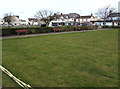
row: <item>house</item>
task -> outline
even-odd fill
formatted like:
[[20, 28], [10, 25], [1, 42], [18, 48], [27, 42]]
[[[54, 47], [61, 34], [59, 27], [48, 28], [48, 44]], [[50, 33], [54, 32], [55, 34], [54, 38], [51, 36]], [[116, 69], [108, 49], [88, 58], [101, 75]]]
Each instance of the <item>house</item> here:
[[93, 16], [93, 14], [89, 15], [83, 16], [79, 16], [81, 17], [76, 19], [76, 23], [90, 23], [94, 25], [98, 24], [97, 23], [93, 22], [90, 21], [97, 21], [99, 19], [97, 17]]
[[3, 26], [4, 22], [4, 19], [2, 18], [0, 18], [0, 27]]
[[96, 22], [90, 22], [92, 21], [96, 21], [99, 19], [96, 17], [92, 15], [94, 14], [83, 16], [78, 15], [80, 14], [74, 13], [64, 14], [60, 13], [62, 14], [54, 14], [54, 19], [56, 20], [51, 21], [49, 25], [50, 26], [57, 26], [70, 25], [81, 25], [81, 23], [89, 23], [95, 25], [98, 23]]
[[64, 13], [58, 14], [55, 13], [53, 16], [54, 18], [55, 19], [51, 21], [49, 25], [50, 26], [57, 26], [70, 25], [74, 25], [74, 22], [76, 22], [76, 18], [79, 18], [81, 16], [79, 14], [75, 13], [63, 14]]
[[20, 19], [20, 25], [24, 26], [23, 25], [25, 26], [28, 25], [27, 21], [25, 20]]
[[19, 16], [15, 15], [11, 16], [7, 16], [6, 18], [10, 18], [10, 24], [7, 23], [9, 22], [4, 22], [6, 21], [2, 18], [0, 18], [0, 26], [6, 26], [10, 25], [15, 26], [19, 26], [20, 24]]
[[[120, 24], [120, 12], [116, 13], [110, 13], [107, 17], [106, 21], [105, 22], [107, 26], [119, 26]], [[100, 19], [95, 21], [90, 21], [94, 23], [97, 22], [99, 26], [103, 26], [104, 24], [104, 20]]]
[[28, 18], [27, 21], [28, 25], [38, 25], [38, 20], [35, 18]]
[[13, 26], [19, 26], [20, 25], [20, 21], [19, 16], [15, 15], [13, 15], [12, 17], [11, 15], [11, 20], [10, 24]]
[[107, 17], [107, 21], [110, 21], [114, 27], [115, 26], [120, 25], [120, 12], [116, 13], [110, 13]]

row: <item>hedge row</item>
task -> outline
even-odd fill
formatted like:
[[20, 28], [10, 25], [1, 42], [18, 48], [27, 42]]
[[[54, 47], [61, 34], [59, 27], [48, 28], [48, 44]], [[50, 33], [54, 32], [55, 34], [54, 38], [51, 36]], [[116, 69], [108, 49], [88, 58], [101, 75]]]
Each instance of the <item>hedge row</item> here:
[[102, 26], [102, 28], [119, 28], [120, 30], [120, 26], [109, 26], [105, 25], [107, 26]]
[[[2, 36], [7, 36], [14, 35], [18, 34], [16, 32], [16, 30], [26, 30], [26, 29], [30, 32], [27, 34], [34, 34], [45, 33], [54, 32], [53, 27], [32, 27], [19, 28], [15, 27], [17, 28], [2, 28]], [[89, 30], [98, 29], [94, 26], [90, 27], [84, 26], [63, 26], [61, 27], [54, 27], [55, 28], [59, 28], [61, 32], [62, 30], [62, 32], [69, 31], [74, 31], [85, 30]]]
[[54, 28], [48, 27], [27, 27], [25, 28], [2, 28], [2, 36], [7, 36], [14, 35], [18, 34], [16, 32], [16, 30], [28, 30], [29, 32], [29, 34], [33, 34], [46, 33], [54, 31], [52, 29]]
[[74, 31], [87, 30], [93, 30], [98, 28], [95, 26], [63, 26], [61, 27], [57, 27], [55, 28], [60, 28], [62, 32], [63, 31]]

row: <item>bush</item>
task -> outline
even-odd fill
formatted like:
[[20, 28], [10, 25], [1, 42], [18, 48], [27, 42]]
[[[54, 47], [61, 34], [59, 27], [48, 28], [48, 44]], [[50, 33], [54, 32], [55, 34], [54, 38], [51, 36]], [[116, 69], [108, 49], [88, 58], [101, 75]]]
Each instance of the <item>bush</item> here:
[[29, 28], [30, 32], [30, 33], [34, 34], [45, 33], [53, 32], [52, 29], [54, 28], [48, 27], [38, 27], [34, 28]]
[[88, 27], [86, 26], [80, 26], [80, 30], [88, 30]]
[[97, 29], [97, 26], [91, 26], [87, 28], [89, 29], [87, 30], [93, 30]]
[[120, 26], [102, 26], [102, 28], [116, 28], [114, 29], [119, 28], [120, 30]]
[[[52, 27], [6, 27], [2, 28], [2, 36], [7, 36], [14, 35], [18, 34], [16, 32], [16, 30], [29, 30], [29, 33], [27, 34], [34, 34], [45, 33], [54, 32], [53, 28], [54, 27]], [[95, 29], [95, 26], [87, 27], [89, 26], [63, 26], [61, 27], [55, 27], [54, 28], [58, 28], [62, 30], [59, 30], [63, 32], [66, 31], [73, 31], [86, 30], [91, 30]]]
[[79, 31], [82, 30], [92, 30], [97, 29], [97, 26], [79, 26], [75, 28]]
[[14, 35], [18, 34], [16, 32], [16, 30], [22, 30], [26, 29], [29, 30], [29, 33], [34, 34], [44, 33], [53, 32], [51, 27], [32, 27], [18, 28], [11, 28], [5, 27], [7, 28], [2, 28], [2, 36], [7, 36]]
[[17, 29], [12, 29], [8, 27], [9, 28], [2, 28], [2, 36], [6, 36], [15, 35], [16, 34], [15, 30]]
[[76, 26], [75, 29], [76, 31], [80, 31], [81, 30], [80, 26]]
[[111, 26], [111, 28], [119, 28], [120, 30], [120, 26]]
[[107, 26], [102, 26], [102, 28], [110, 28], [110, 26], [109, 26], [105, 25]]
[[63, 26], [58, 28], [62, 29], [60, 30], [63, 31], [74, 31], [75, 29], [75, 27], [73, 26]]
[[89, 29], [87, 30], [94, 30], [94, 27], [92, 26], [87, 28]]

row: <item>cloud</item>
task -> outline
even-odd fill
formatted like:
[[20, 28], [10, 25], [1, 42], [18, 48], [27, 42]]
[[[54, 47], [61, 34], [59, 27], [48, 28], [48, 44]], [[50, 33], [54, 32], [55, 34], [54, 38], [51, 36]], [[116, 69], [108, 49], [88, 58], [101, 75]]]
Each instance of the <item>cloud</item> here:
[[111, 5], [113, 7], [117, 8], [118, 4], [118, 0], [98, 0], [100, 1], [96, 0], [1, 0], [0, 5], [0, 17], [2, 17], [4, 13], [11, 12], [15, 13], [16, 14], [20, 14], [21, 12], [25, 12], [22, 15], [22, 17], [27, 17], [34, 16], [35, 12], [41, 9], [51, 9], [55, 11], [60, 11], [58, 12], [66, 13], [75, 12], [83, 14], [83, 15], [88, 14], [95, 13], [95, 10], [96, 12], [98, 8], [101, 8], [107, 5]]

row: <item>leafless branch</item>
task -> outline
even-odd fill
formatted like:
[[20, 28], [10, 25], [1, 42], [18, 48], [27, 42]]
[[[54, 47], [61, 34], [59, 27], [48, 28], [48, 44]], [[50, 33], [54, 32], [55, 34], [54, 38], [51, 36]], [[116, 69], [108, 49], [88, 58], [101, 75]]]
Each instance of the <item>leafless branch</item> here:
[[43, 21], [47, 24], [52, 20], [53, 12], [52, 10], [48, 10], [44, 9], [46, 10], [38, 10], [40, 11], [36, 12], [35, 17], [39, 20]]

